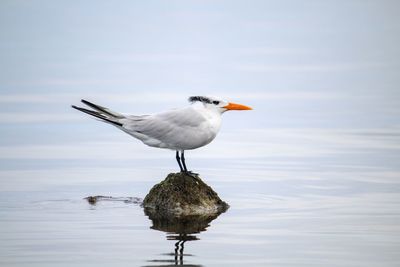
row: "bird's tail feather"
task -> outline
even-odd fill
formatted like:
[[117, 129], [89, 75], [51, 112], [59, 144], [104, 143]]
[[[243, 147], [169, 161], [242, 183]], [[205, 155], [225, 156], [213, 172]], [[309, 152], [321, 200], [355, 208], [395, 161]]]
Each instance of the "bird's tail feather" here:
[[123, 124], [119, 122], [118, 118], [119, 119], [124, 118], [124, 116], [120, 114], [113, 112], [112, 112], [105, 108], [94, 104], [89, 102], [85, 100], [82, 100], [82, 102], [93, 108], [97, 110], [97, 111], [87, 109], [79, 107], [72, 105], [71, 107], [85, 113], [100, 119], [111, 124], [118, 126], [123, 126]]
[[94, 109], [99, 112], [112, 117], [119, 118], [125, 118], [125, 116], [116, 112], [112, 111], [109, 109], [96, 104], [90, 102], [86, 100], [82, 99], [81, 102], [90, 107]]

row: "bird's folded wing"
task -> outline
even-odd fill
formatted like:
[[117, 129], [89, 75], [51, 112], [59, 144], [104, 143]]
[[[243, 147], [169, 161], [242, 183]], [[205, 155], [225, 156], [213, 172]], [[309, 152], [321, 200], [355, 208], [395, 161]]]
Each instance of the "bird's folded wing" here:
[[188, 109], [173, 110], [153, 115], [141, 116], [128, 116], [123, 127], [130, 132], [135, 132], [160, 140], [170, 139], [178, 136], [186, 135], [185, 133], [199, 130], [198, 128], [206, 121], [204, 117], [191, 107], [187, 108]]

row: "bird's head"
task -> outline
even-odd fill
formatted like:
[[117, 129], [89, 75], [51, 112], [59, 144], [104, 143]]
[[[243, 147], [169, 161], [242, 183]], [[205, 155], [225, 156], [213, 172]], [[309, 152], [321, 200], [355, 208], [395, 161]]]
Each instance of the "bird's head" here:
[[215, 110], [221, 113], [221, 114], [229, 110], [251, 110], [253, 109], [249, 107], [244, 105], [228, 102], [215, 97], [201, 96], [192, 96], [188, 99], [190, 103], [201, 102], [204, 106], [204, 107], [208, 109]]

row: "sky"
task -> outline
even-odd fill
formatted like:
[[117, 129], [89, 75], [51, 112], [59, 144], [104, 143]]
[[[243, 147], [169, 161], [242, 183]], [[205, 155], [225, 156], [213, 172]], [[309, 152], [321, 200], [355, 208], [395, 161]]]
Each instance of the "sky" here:
[[[228, 114], [225, 124], [228, 129], [305, 128], [324, 128], [399, 129], [400, 110], [399, 106], [400, 18], [398, 14], [400, 5], [398, 1], [44, 1], [1, 0], [0, 7], [0, 117], [4, 143], [39, 138], [40, 132], [33, 129], [47, 124], [65, 134], [65, 127], [81, 127], [89, 120], [69, 107], [84, 98], [124, 113], [145, 114], [188, 105], [187, 98], [192, 95], [212, 95], [254, 107], [252, 114]], [[24, 136], [21, 132], [35, 132], [30, 136]], [[94, 122], [87, 127], [96, 127]]]

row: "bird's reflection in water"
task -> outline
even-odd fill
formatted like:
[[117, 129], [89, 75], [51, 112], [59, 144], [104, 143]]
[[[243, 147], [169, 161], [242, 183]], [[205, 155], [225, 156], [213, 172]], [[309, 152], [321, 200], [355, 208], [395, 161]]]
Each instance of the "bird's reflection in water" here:
[[[162, 231], [167, 233], [166, 239], [175, 241], [173, 253], [163, 254], [171, 256], [175, 258], [168, 260], [151, 260], [148, 262], [157, 263], [158, 265], [148, 265], [149, 266], [172, 266], [176, 265], [187, 266], [201, 266], [199, 265], [190, 265], [184, 264], [184, 257], [193, 255], [184, 253], [185, 244], [189, 241], [200, 240], [196, 235], [205, 230], [210, 226], [210, 222], [217, 218], [223, 211], [217, 214], [205, 215], [176, 216], [163, 214], [150, 209], [144, 209], [145, 213], [153, 223], [151, 229]], [[165, 263], [168, 265], [159, 265], [159, 263]]]

